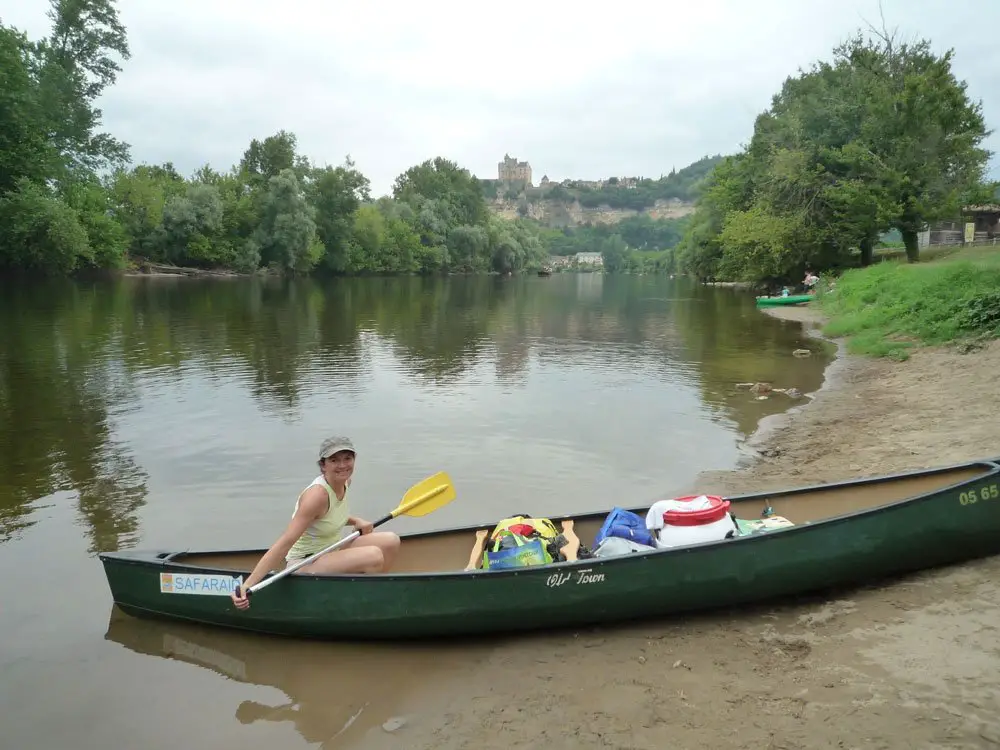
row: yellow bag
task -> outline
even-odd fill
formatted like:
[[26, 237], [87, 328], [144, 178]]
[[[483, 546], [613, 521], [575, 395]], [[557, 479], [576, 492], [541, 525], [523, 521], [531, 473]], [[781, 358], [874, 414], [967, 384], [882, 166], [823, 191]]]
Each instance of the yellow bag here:
[[560, 553], [556, 542], [559, 532], [548, 518], [533, 518], [523, 515], [517, 515], [500, 520], [494, 529], [484, 550], [483, 559], [483, 569], [509, 568], [551, 563], [555, 558], [564, 559]]
[[550, 541], [556, 538], [560, 532], [548, 518], [532, 518], [520, 515], [503, 519], [497, 524], [490, 537], [490, 541], [495, 541], [504, 532], [516, 533], [521, 536], [528, 536], [521, 529], [510, 529], [520, 525], [532, 527], [541, 536], [543, 540]]

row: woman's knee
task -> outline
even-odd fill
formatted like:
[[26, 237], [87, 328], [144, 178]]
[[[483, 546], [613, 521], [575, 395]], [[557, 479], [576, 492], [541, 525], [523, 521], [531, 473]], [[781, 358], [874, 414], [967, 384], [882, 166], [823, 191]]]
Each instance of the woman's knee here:
[[371, 547], [360, 548], [364, 551], [363, 565], [365, 572], [374, 572], [381, 571], [385, 564], [385, 555], [381, 547], [377, 546], [369, 546]]
[[394, 553], [400, 548], [401, 542], [400, 538], [395, 532], [381, 532], [381, 535], [378, 546], [387, 552]]
[[360, 548], [375, 547], [381, 549], [385, 554], [390, 555], [395, 553], [400, 548], [400, 537], [393, 532], [372, 532], [371, 534], [358, 538], [352, 545], [353, 548]]

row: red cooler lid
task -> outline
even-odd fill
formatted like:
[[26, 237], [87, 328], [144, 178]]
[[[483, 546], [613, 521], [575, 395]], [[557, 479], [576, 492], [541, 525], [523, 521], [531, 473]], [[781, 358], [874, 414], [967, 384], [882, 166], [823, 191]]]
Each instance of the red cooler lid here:
[[[731, 502], [718, 496], [706, 496], [710, 503], [710, 507], [696, 510], [669, 510], [664, 512], [663, 517], [664, 523], [675, 526], [688, 526], [708, 524], [722, 519], [727, 514]], [[702, 496], [701, 495], [673, 498], [679, 502], [690, 502]]]

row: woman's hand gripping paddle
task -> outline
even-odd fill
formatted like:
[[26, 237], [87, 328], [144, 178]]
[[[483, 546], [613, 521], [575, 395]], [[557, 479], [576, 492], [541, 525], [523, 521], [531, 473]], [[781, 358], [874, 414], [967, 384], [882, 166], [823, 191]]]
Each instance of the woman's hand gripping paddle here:
[[[449, 476], [444, 472], [439, 472], [410, 488], [403, 497], [398, 506], [388, 514], [373, 523], [373, 529], [401, 515], [420, 517], [431, 513], [448, 504], [457, 496]], [[281, 571], [259, 582], [245, 591], [246, 597], [272, 584], [327, 553], [345, 545], [360, 535], [360, 531], [356, 530], [346, 537], [318, 552], [285, 568]]]

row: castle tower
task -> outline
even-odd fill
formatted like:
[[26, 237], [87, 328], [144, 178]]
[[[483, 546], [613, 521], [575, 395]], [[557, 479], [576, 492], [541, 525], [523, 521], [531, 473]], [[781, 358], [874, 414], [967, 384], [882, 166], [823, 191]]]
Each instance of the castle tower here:
[[532, 170], [528, 161], [518, 161], [515, 157], [505, 154], [504, 159], [498, 163], [498, 180], [505, 183], [514, 182], [524, 182], [527, 186], [532, 186]]

